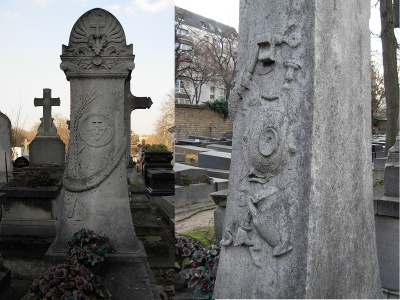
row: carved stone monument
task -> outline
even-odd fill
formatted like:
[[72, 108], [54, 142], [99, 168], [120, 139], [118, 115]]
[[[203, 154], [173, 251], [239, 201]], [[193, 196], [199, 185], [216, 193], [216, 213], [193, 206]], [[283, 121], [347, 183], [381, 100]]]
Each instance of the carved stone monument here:
[[65, 163], [65, 144], [60, 138], [57, 133], [57, 129], [54, 124], [51, 115], [51, 106], [60, 106], [60, 98], [51, 98], [51, 89], [45, 88], [43, 91], [43, 98], [34, 98], [34, 106], [43, 106], [43, 118], [41, 118], [41, 123], [38, 129], [36, 136], [29, 146], [29, 158], [30, 166], [57, 166], [64, 167]]
[[214, 297], [222, 298], [379, 298], [381, 294], [375, 240], [370, 149], [370, 130], [369, 35], [368, 24], [370, 5], [366, 2], [344, 1], [340, 2], [304, 1], [240, 0], [240, 30], [238, 54], [238, 72], [235, 88], [229, 100], [230, 115], [233, 125], [232, 161], [221, 255]]
[[63, 212], [60, 217], [57, 235], [53, 251], [64, 252], [68, 239], [76, 231], [82, 228], [89, 228], [112, 239], [118, 253], [132, 254], [139, 251], [129, 207], [126, 173], [126, 140], [124, 124], [124, 89], [125, 81], [134, 68], [134, 56], [132, 52], [132, 45], [126, 45], [124, 30], [116, 18], [107, 11], [100, 9], [93, 9], [81, 16], [72, 28], [68, 46], [63, 45], [61, 68], [70, 82], [71, 94], [70, 138], [66, 169], [64, 175], [64, 185], [66, 192]]
[[11, 122], [9, 118], [4, 114], [0, 112], [0, 182], [7, 182], [7, 176], [11, 176], [11, 172], [13, 171], [12, 160], [12, 150], [11, 145], [12, 147], [11, 138]]
[[84, 13], [72, 27], [68, 46], [62, 45], [61, 67], [70, 83], [71, 98], [70, 131], [69, 148], [63, 182], [65, 190], [64, 206], [58, 219], [56, 239], [46, 254], [51, 258], [64, 258], [68, 239], [77, 231], [82, 228], [90, 229], [101, 235], [109, 237], [117, 252], [108, 256], [101, 274], [106, 282], [108, 289], [115, 299], [157, 299], [158, 295], [154, 290], [150, 281], [151, 275], [143, 247], [135, 235], [129, 203], [126, 163], [126, 139], [124, 117], [124, 93], [125, 83], [134, 67], [133, 44], [127, 45], [123, 28], [117, 19], [109, 12], [99, 8], [95, 8]]

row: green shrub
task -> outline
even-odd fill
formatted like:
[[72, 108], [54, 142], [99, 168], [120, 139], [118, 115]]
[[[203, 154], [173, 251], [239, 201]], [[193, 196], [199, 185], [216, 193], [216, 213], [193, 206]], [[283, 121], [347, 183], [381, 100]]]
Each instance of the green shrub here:
[[149, 145], [151, 144], [147, 144], [143, 147], [145, 151], [150, 152], [167, 152], [169, 151], [167, 146], [163, 144], [155, 144]]
[[209, 107], [213, 110], [219, 113], [220, 113], [224, 120], [229, 117], [228, 104], [228, 100], [222, 99], [217, 99], [213, 101], [208, 101], [204, 103], [205, 105]]

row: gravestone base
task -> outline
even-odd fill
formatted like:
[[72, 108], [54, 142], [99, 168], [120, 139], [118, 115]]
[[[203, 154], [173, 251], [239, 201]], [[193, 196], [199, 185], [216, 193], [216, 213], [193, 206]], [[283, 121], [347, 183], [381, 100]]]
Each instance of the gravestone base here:
[[[110, 254], [103, 263], [101, 269], [96, 275], [100, 276], [105, 282], [107, 289], [111, 294], [113, 299], [119, 300], [128, 299], [160, 299], [151, 269], [148, 264], [146, 254], [142, 242], [137, 242], [139, 250], [137, 252], [128, 254]], [[54, 241], [45, 254], [45, 260], [57, 264], [65, 262], [66, 253], [58, 252], [54, 252]]]
[[[64, 190], [60, 182], [57, 186], [49, 187], [14, 187], [6, 185], [0, 188], [0, 194], [5, 192], [6, 197], [0, 196], [0, 204], [3, 208], [3, 216], [0, 225], [0, 237], [25, 236], [30, 236], [42, 238], [54, 238], [56, 235], [56, 217], [61, 210], [64, 199]], [[63, 176], [59, 173], [57, 177]]]
[[56, 166], [65, 167], [65, 145], [63, 141], [58, 136], [36, 136], [34, 140], [30, 144], [30, 154], [29, 158], [30, 166]]

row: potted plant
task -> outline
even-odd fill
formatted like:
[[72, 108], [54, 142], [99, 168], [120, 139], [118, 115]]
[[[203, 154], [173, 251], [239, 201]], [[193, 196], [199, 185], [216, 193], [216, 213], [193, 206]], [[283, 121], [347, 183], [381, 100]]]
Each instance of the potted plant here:
[[78, 267], [65, 263], [50, 267], [40, 278], [40, 279], [33, 282], [29, 289], [29, 299], [63, 299], [67, 300], [82, 299], [109, 299], [111, 295], [109, 293], [100, 277], [96, 276], [83, 266]]
[[149, 168], [149, 164], [154, 165], [158, 165], [162, 164], [162, 166], [158, 166], [161, 167], [168, 167], [170, 164], [172, 169], [172, 167], [171, 162], [173, 158], [173, 153], [169, 151], [167, 146], [163, 144], [147, 144], [143, 147], [144, 153], [144, 161], [148, 166]]
[[92, 230], [87, 229], [83, 228], [74, 234], [72, 238], [70, 238], [67, 247], [67, 259], [70, 264], [78, 266], [85, 265], [90, 268], [101, 262], [111, 253], [115, 253], [115, 249], [113, 244], [110, 241], [108, 237], [99, 235]]

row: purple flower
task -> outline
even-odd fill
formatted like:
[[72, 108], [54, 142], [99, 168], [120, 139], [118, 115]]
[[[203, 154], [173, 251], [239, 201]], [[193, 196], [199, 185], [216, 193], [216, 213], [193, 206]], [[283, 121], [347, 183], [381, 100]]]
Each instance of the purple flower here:
[[49, 284], [47, 284], [43, 286], [40, 286], [40, 291], [44, 294], [45, 294], [51, 289], [51, 285]]
[[75, 284], [78, 289], [82, 288], [86, 281], [84, 278], [85, 277], [80, 276], [76, 276], [75, 280]]
[[60, 281], [60, 279], [56, 278], [54, 280], [53, 278], [50, 282], [50, 283], [52, 286], [56, 286]]
[[60, 269], [56, 269], [55, 272], [55, 276], [56, 278], [60, 278], [63, 279], [67, 277], [68, 273], [67, 269], [63, 268], [58, 268]]
[[86, 291], [93, 291], [93, 287], [91, 283], [90, 282], [86, 282], [83, 287], [83, 290]]
[[85, 295], [82, 291], [78, 291], [77, 295], [76, 293], [76, 298], [80, 299], [81, 300], [90, 300], [90, 298]]
[[73, 281], [67, 281], [66, 284], [65, 283], [67, 289], [73, 289], [75, 285]]
[[185, 247], [182, 249], [182, 256], [186, 257], [190, 255], [191, 254], [191, 250], [189, 248]]

